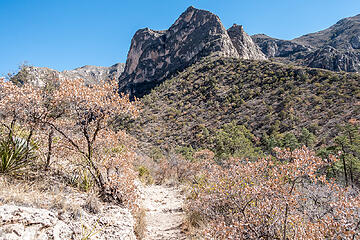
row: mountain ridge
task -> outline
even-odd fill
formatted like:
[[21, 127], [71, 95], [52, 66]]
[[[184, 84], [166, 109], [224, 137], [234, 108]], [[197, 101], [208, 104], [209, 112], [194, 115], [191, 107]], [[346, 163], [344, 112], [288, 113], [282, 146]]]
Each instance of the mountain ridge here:
[[159, 147], [168, 151], [177, 147], [190, 147], [194, 149], [212, 148], [210, 138], [225, 125], [235, 121], [235, 125], [243, 125], [259, 139], [263, 140], [267, 136], [290, 133], [298, 134], [301, 128], [306, 128], [313, 132], [318, 137], [317, 146], [328, 144], [337, 132], [337, 125], [342, 124], [353, 118], [359, 118], [360, 88], [360, 75], [356, 73], [338, 73], [328, 70], [308, 68], [301, 66], [287, 65], [275, 62], [217, 57], [210, 56], [184, 70], [179, 75], [167, 80], [142, 98], [143, 106], [142, 118], [130, 123], [126, 127], [131, 134], [137, 137], [140, 143], [149, 149]]
[[84, 79], [86, 84], [93, 84], [105, 80], [114, 80], [118, 79], [121, 73], [123, 72], [125, 65], [124, 63], [117, 63], [109, 67], [89, 65], [87, 65], [70, 70], [58, 71], [57, 70], [45, 67], [27, 66], [23, 66], [19, 72], [15, 75], [10, 78], [15, 82], [31, 82], [35, 85], [39, 86], [43, 86], [48, 79], [57, 79], [61, 80], [66, 79]]
[[309, 67], [326, 69], [334, 71], [359, 72], [360, 70], [360, 14], [355, 16], [344, 18], [328, 28], [314, 33], [310, 33], [290, 40], [283, 40], [270, 37], [263, 34], [258, 34], [252, 35], [252, 39], [256, 42], [266, 56], [275, 60], [286, 63], [291, 62], [295, 64], [301, 65]]
[[[203, 58], [211, 55], [215, 56], [228, 57], [256, 60], [270, 60], [288, 64], [292, 64], [315, 68], [320, 68], [335, 71], [360, 72], [360, 14], [353, 17], [344, 18], [325, 30], [307, 34], [292, 40], [285, 40], [273, 38], [264, 34], [257, 34], [250, 36], [245, 32], [243, 26], [235, 24], [228, 29], [224, 27], [219, 17], [211, 12], [195, 8], [191, 6], [185, 10], [173, 24], [166, 30], [155, 30], [148, 28], [139, 29], [134, 35], [132, 39], [126, 63], [109, 67], [102, 67], [86, 66], [67, 71], [59, 72], [55, 70], [49, 69], [47, 75], [54, 75], [58, 78], [84, 78], [87, 82], [92, 83], [105, 79], [117, 79], [119, 83], [119, 92], [128, 93], [132, 96], [141, 97], [149, 93], [154, 87]], [[34, 79], [40, 76], [44, 76], [47, 71], [43, 68], [32, 68], [29, 75]]]

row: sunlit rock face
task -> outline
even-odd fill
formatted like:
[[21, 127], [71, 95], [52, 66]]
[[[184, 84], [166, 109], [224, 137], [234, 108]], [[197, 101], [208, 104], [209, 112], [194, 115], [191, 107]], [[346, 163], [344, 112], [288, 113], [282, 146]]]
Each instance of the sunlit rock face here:
[[157, 31], [147, 28], [138, 30], [133, 37], [128, 55], [125, 69], [119, 80], [120, 91], [125, 91], [137, 96], [141, 96], [147, 93], [152, 88], [160, 83], [170, 75], [182, 70], [188, 66], [201, 58], [212, 54], [220, 56], [239, 58], [239, 54], [237, 50], [234, 46], [225, 28], [218, 17], [210, 12], [189, 7], [176, 21], [168, 30], [162, 31]]
[[277, 57], [284, 58], [295, 59], [298, 54], [302, 55], [303, 57], [313, 49], [312, 47], [302, 44], [297, 43], [289, 40], [283, 40], [270, 37], [264, 34], [257, 34], [252, 36], [253, 41], [257, 44], [264, 54], [269, 58]]
[[240, 58], [246, 59], [259, 60], [265, 60], [267, 59], [265, 55], [260, 49], [253, 41], [251, 37], [245, 32], [242, 25], [238, 25], [234, 24], [231, 28], [228, 29], [228, 33], [231, 39], [234, 46], [238, 52]]
[[69, 71], [65, 71], [61, 72], [62, 77], [72, 79], [81, 78], [85, 80], [89, 83], [96, 83], [105, 80], [117, 80], [121, 74], [124, 70], [125, 64], [123, 63], [118, 63], [108, 67], [92, 66], [88, 65]]

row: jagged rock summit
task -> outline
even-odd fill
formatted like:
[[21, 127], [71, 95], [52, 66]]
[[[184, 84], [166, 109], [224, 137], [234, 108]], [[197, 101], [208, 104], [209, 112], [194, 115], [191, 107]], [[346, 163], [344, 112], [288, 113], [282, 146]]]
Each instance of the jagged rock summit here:
[[218, 56], [239, 58], [241, 57], [249, 59], [265, 59], [265, 57], [244, 31], [235, 26], [227, 31], [221, 22], [218, 16], [208, 11], [197, 9], [193, 7], [189, 7], [175, 22], [168, 30], [160, 31], [152, 30], [148, 28], [138, 30], [133, 37], [127, 59], [125, 69], [119, 80], [119, 89], [132, 95], [140, 97], [147, 93], [154, 87], [171, 75], [182, 70], [203, 57], [208, 56], [213, 54]]
[[253, 41], [251, 37], [245, 32], [242, 25], [240, 25], [234, 24], [232, 27], [227, 30], [228, 34], [230, 37], [234, 46], [237, 50], [240, 57], [241, 58], [246, 59], [261, 60], [265, 60], [267, 59], [265, 55], [260, 49]]

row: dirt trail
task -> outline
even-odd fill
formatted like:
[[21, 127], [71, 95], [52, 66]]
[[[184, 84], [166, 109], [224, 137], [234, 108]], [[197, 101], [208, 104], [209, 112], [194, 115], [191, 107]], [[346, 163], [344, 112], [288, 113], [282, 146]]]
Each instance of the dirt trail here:
[[154, 185], [149, 185], [144, 188], [143, 201], [143, 205], [146, 211], [146, 220], [147, 228], [145, 240], [160, 240], [164, 239], [168, 240], [175, 239], [186, 239], [185, 235], [182, 233], [181, 228], [184, 219], [183, 206], [184, 197], [183, 197], [178, 188]]

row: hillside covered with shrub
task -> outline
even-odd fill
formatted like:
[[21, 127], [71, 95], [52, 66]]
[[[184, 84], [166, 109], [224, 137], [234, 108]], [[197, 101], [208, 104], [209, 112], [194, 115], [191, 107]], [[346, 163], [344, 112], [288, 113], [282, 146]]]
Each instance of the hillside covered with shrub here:
[[[319, 147], [324, 144], [328, 144], [338, 132], [337, 126], [345, 123], [350, 119], [359, 117], [360, 103], [360, 75], [352, 73], [337, 73], [325, 70], [307, 68], [280, 64], [267, 61], [256, 61], [227, 58], [214, 58], [208, 57], [186, 69], [175, 77], [166, 81], [141, 99], [143, 106], [142, 117], [127, 124], [126, 128], [142, 142], [148, 143], [148, 147], [168, 150], [175, 148], [191, 148], [195, 149], [206, 148], [214, 149], [219, 146], [219, 138], [223, 137], [227, 132], [234, 132], [232, 128], [242, 128], [241, 135], [257, 146], [261, 146], [263, 150], [270, 150], [277, 145], [281, 147], [290, 147], [293, 138], [296, 142], [294, 148], [304, 144]], [[307, 142], [305, 135], [312, 136], [311, 142]]]

